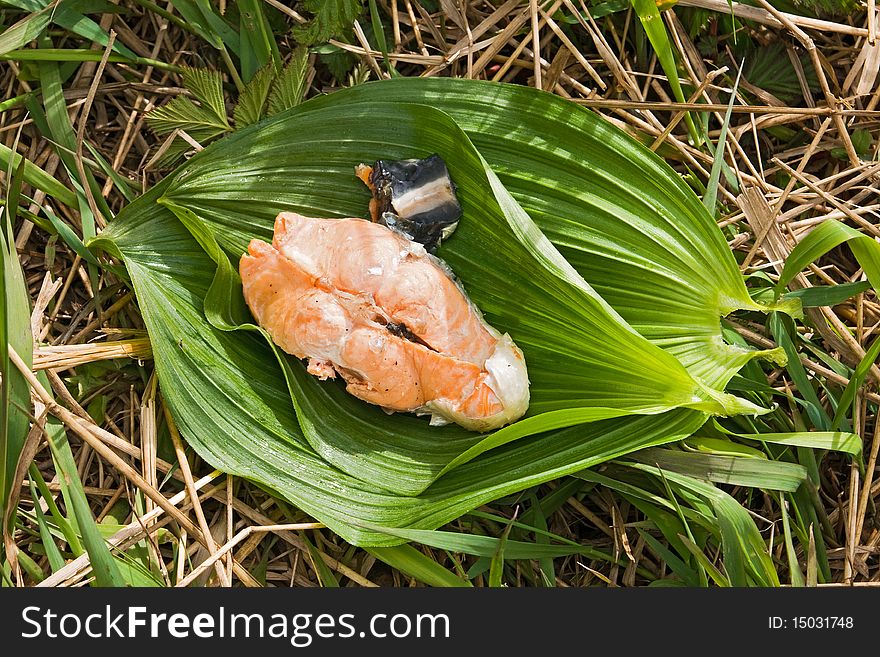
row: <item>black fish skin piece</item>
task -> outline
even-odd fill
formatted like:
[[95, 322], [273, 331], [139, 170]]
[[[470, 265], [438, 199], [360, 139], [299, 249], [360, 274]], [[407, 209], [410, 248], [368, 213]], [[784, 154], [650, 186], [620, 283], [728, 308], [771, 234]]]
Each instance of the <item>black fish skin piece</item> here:
[[[379, 160], [373, 165], [371, 179], [374, 197], [378, 204], [378, 216], [379, 222], [403, 234], [413, 241], [423, 244], [430, 253], [435, 252], [440, 243], [454, 231], [462, 214], [461, 207], [455, 195], [455, 186], [450, 177], [444, 161], [435, 153], [426, 158], [394, 161]], [[434, 186], [440, 197], [438, 202], [416, 213], [408, 213], [402, 201], [406, 195]]]

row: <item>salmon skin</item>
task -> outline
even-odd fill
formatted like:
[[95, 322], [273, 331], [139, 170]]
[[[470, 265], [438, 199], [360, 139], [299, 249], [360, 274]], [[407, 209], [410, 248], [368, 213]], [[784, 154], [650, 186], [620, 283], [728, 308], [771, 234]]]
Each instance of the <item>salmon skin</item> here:
[[393, 160], [378, 160], [371, 166], [362, 163], [356, 167], [356, 174], [371, 190], [373, 197], [370, 206], [372, 220], [399, 232], [408, 239], [422, 244], [429, 252], [434, 253], [442, 241], [450, 236], [457, 226], [463, 212], [455, 193], [455, 188], [444, 161], [435, 153], [424, 159]]
[[453, 422], [474, 431], [489, 431], [514, 421], [524, 414], [529, 404], [529, 383], [523, 354], [507, 334], [501, 334], [487, 323], [442, 262], [427, 252], [425, 247], [384, 225], [361, 219], [321, 219], [283, 212], [276, 217], [272, 245], [254, 238], [239, 265], [245, 300], [258, 323], [284, 352], [308, 360], [307, 371], [323, 380], [341, 377], [349, 394], [393, 412], [409, 412], [431, 416], [432, 426]]

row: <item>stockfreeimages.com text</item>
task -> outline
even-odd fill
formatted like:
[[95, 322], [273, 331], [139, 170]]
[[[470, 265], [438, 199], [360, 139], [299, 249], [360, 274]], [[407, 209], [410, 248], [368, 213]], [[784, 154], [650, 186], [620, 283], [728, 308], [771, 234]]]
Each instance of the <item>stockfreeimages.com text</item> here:
[[107, 604], [102, 612], [85, 614], [71, 613], [57, 614], [50, 608], [31, 606], [22, 609], [22, 619], [26, 625], [21, 638], [153, 638], [162, 637], [185, 638], [264, 638], [287, 639], [294, 647], [307, 647], [317, 638], [450, 638], [450, 620], [446, 614], [427, 614], [379, 613], [370, 615], [365, 622], [359, 622], [354, 613], [330, 614], [297, 613], [292, 615], [280, 613], [228, 613], [223, 606], [210, 613], [203, 612], [197, 614], [148, 612], [145, 606], [133, 606], [115, 610]]

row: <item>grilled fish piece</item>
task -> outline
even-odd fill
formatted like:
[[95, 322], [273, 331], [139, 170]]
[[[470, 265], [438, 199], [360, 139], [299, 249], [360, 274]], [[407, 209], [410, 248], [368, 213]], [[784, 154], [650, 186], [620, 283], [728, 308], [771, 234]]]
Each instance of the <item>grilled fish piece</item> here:
[[455, 194], [455, 186], [450, 177], [444, 161], [435, 153], [427, 158], [394, 161], [388, 160], [378, 160], [371, 166], [362, 163], [356, 167], [356, 174], [370, 189], [373, 195], [370, 205], [370, 210], [373, 221], [387, 226], [399, 232], [409, 239], [424, 245], [429, 252], [434, 253], [442, 241], [450, 236], [457, 226], [463, 212]]
[[342, 377], [350, 394], [388, 410], [432, 415], [431, 424], [457, 423], [471, 430], [488, 431], [519, 419], [528, 407], [529, 385], [524, 357], [510, 338], [489, 326], [439, 260], [427, 253], [425, 248], [382, 225], [359, 219], [315, 219], [292, 213], [280, 213], [275, 222], [273, 244], [254, 239], [239, 264], [245, 299], [256, 319], [283, 351], [308, 360], [308, 372], [322, 379]]

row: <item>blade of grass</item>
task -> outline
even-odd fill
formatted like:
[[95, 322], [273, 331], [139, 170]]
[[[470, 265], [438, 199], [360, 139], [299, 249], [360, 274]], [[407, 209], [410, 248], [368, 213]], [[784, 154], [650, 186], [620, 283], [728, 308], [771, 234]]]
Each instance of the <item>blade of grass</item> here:
[[831, 427], [831, 420], [822, 405], [801, 362], [794, 343], [789, 335], [789, 331], [783, 318], [779, 313], [773, 312], [768, 316], [767, 325], [777, 344], [783, 348], [787, 357], [786, 369], [797, 387], [799, 393], [806, 403], [807, 413], [815, 427], [823, 431], [829, 431]]
[[801, 300], [802, 307], [836, 306], [842, 303], [848, 299], [870, 288], [872, 284], [868, 281], [859, 281], [835, 285], [828, 285], [818, 286], [791, 291], [784, 295], [782, 299], [797, 298]]
[[309, 540], [304, 532], [301, 536], [307, 548], [312, 563], [321, 585], [326, 588], [338, 588], [339, 584], [334, 574], [324, 561], [315, 545]]
[[33, 479], [30, 479], [29, 483], [31, 494], [31, 498], [34, 502], [34, 507], [37, 518], [37, 523], [43, 546], [51, 569], [53, 573], [58, 571], [65, 565], [65, 561], [49, 529], [47, 519], [42, 509]]
[[[847, 411], [851, 410], [858, 390], [860, 389], [869, 371], [880, 355], [880, 336], [874, 341], [853, 372], [848, 383], [840, 397], [835, 414], [831, 422], [832, 426], [842, 429]], [[861, 440], [856, 436], [859, 453], [861, 453]]]
[[0, 34], [0, 57], [25, 46], [35, 39], [40, 36], [50, 22], [50, 12], [47, 8], [23, 18]]
[[509, 521], [498, 541], [496, 552], [491, 557], [488, 581], [489, 587], [496, 588], [502, 587], [503, 583], [504, 555], [505, 548], [512, 526], [512, 525]]
[[[100, 62], [103, 56], [103, 52], [97, 50], [81, 49], [39, 48], [41, 49], [20, 49], [8, 51], [0, 55], [0, 60], [13, 61], [63, 62], [84, 62], [89, 61]], [[115, 53], [109, 56], [107, 61], [113, 63], [127, 63], [153, 67], [161, 70], [173, 72], [181, 72], [181, 67], [150, 58], [142, 57], [131, 58]]]
[[[66, 541], [71, 552], [74, 556], [78, 556], [84, 552], [84, 548], [74, 527], [71, 523], [60, 511], [35, 464], [32, 464], [29, 469], [31, 481], [35, 482], [42, 498], [46, 504], [49, 512], [55, 524], [58, 528]], [[58, 429], [57, 425], [53, 430], [47, 422], [47, 433], [51, 434], [53, 431]]]
[[[54, 5], [50, 14], [50, 21], [58, 26], [63, 27], [91, 42], [95, 42], [106, 48], [108, 41], [108, 34], [96, 23], [82, 13], [90, 9], [86, 3], [69, 1], [57, 3], [46, 0], [4, 0], [4, 4], [10, 5], [28, 11], [37, 11], [45, 9], [49, 4]], [[128, 58], [135, 58], [137, 55], [124, 45], [120, 43], [113, 43], [112, 50]], [[103, 9], [107, 6], [97, 5], [91, 9]]]
[[742, 72], [742, 65], [740, 65], [734, 85], [731, 90], [730, 97], [718, 141], [714, 153], [712, 166], [706, 192], [703, 198], [703, 203], [712, 216], [715, 216], [718, 190], [722, 168], [724, 164], [724, 152], [731, 115]]
[[383, 25], [380, 17], [376, 0], [369, 0], [369, 7], [372, 27], [374, 36], [380, 52], [382, 53], [384, 62], [389, 75], [393, 77], [400, 75], [395, 68], [388, 55], [388, 48]]
[[[630, 0], [638, 16], [672, 89], [674, 96], [679, 103], [687, 102], [682, 89], [675, 58], [665, 26], [660, 15], [657, 3], [653, 0]], [[684, 117], [692, 140], [696, 146], [700, 146], [703, 141], [690, 114], [686, 113]]]
[[[539, 531], [534, 533], [534, 539], [536, 543], [543, 544], [550, 544], [548, 533], [547, 516], [544, 511], [542, 503], [534, 493], [531, 497], [531, 504], [529, 508], [531, 521]], [[541, 580], [544, 586], [552, 587], [555, 585], [556, 577], [554, 563], [552, 557], [539, 560]]]
[[365, 548], [369, 553], [394, 568], [414, 578], [418, 581], [436, 587], [470, 587], [471, 583], [456, 575], [408, 544], [402, 544], [397, 546]]
[[803, 237], [788, 256], [776, 287], [776, 292], [780, 293], [808, 264], [816, 260], [838, 245], [847, 242], [874, 290], [880, 290], [880, 245], [871, 237], [854, 229], [839, 221], [833, 220], [826, 220]]
[[687, 586], [694, 587], [699, 586], [699, 576], [697, 572], [689, 566], [667, 547], [649, 533], [640, 527], [635, 528], [648, 545]]
[[631, 457], [640, 462], [654, 465], [686, 475], [719, 483], [787, 491], [795, 491], [807, 477], [806, 468], [796, 464], [742, 456], [734, 456], [706, 453], [692, 453], [679, 451], [672, 449], [649, 449], [634, 453]]
[[[8, 184], [4, 207], [0, 208], [0, 294], [0, 344], [5, 352], [0, 355], [0, 518], [6, 518], [6, 505], [13, 487], [19, 484], [14, 481], [17, 463], [29, 429], [30, 389], [22, 375], [11, 365], [8, 354], [9, 347], [26, 354], [26, 363], [30, 366], [32, 362], [33, 342], [30, 323], [30, 304], [24, 272], [18, 257], [12, 223], [17, 212], [24, 169], [23, 159], [14, 170], [10, 161], [5, 175]], [[14, 526], [15, 513], [10, 513], [7, 528]]]
[[50, 437], [49, 444], [60, 480], [64, 482], [69, 492], [70, 511], [76, 519], [81, 533], [84, 546], [89, 555], [96, 584], [101, 587], [121, 587], [127, 584], [122, 576], [106, 542], [99, 532], [84, 492], [66, 435], [61, 434], [55, 437]]
[[76, 194], [70, 190], [56, 179], [48, 174], [28, 159], [15, 152], [4, 144], [0, 143], [0, 165], [5, 169], [11, 165], [15, 167], [19, 166], [20, 162], [24, 161], [23, 177], [24, 181], [31, 186], [44, 192], [57, 201], [72, 208], [78, 208]]
[[709, 559], [694, 541], [682, 534], [679, 538], [685, 546], [697, 560], [701, 567], [712, 579], [719, 587], [730, 587], [731, 583], [725, 575], [715, 567]]
[[778, 496], [782, 518], [784, 538], [789, 568], [791, 586], [801, 587], [805, 586], [804, 577], [800, 569], [793, 543], [792, 535], [787, 507], [787, 503], [784, 496], [781, 492]]
[[270, 63], [276, 68], [280, 67], [281, 61], [280, 53], [267, 19], [263, 11], [263, 2], [255, 0], [241, 0], [237, 2], [240, 18], [239, 24], [241, 76], [243, 82], [248, 83], [257, 71]]

